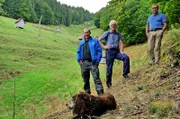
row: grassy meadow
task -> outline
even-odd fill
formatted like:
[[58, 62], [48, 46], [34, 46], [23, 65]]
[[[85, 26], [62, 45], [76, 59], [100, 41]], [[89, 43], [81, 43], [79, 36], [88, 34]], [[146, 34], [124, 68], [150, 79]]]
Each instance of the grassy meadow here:
[[[47, 26], [41, 25], [41, 30], [38, 29], [38, 24], [35, 24], [26, 22], [25, 29], [21, 29], [15, 28], [15, 19], [0, 17], [0, 118], [11, 119], [13, 116], [13, 111], [16, 110], [16, 119], [34, 118], [30, 116], [35, 116], [40, 115], [49, 110], [53, 99], [54, 98], [64, 105], [63, 102], [70, 99], [72, 95], [79, 91], [83, 89], [83, 82], [81, 77], [79, 65], [76, 61], [76, 50], [79, 42], [78, 38], [82, 33], [82, 29], [86, 27], [92, 29], [92, 36], [96, 36], [102, 33], [103, 30], [97, 29], [93, 26], [88, 26], [86, 23], [78, 26], [77, 25], [73, 25], [69, 27], [61, 26], [61, 32], [56, 32], [56, 26]], [[105, 69], [102, 67], [101, 74], [104, 74]], [[15, 109], [13, 109], [14, 97], [15, 99]]]

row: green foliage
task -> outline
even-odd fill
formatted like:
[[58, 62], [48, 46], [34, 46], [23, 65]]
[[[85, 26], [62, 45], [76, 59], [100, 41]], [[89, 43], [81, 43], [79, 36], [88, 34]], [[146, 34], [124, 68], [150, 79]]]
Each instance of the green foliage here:
[[102, 13], [103, 15], [104, 9], [105, 8], [102, 9], [98, 12], [97, 12], [93, 18], [94, 24], [97, 28], [100, 28], [100, 20]]
[[164, 9], [165, 14], [168, 16], [169, 25], [172, 26], [170, 25], [175, 25], [175, 23], [180, 23], [180, 13], [179, 15], [180, 11], [180, 1], [178, 0], [170, 0], [170, 1], [166, 3], [166, 5]]
[[53, 19], [54, 15], [52, 10], [48, 4], [46, 3], [43, 4], [43, 9], [42, 14], [43, 18], [42, 23], [47, 24], [53, 24]]
[[143, 0], [111, 0], [108, 5], [97, 13], [95, 14], [94, 21], [95, 26], [99, 28], [99, 27], [103, 29], [103, 30], [107, 30], [109, 27], [108, 25], [111, 19], [112, 21], [113, 19], [117, 21], [118, 27], [117, 29], [122, 35], [126, 44], [133, 44], [142, 43], [146, 41], [147, 39], [145, 33], [145, 27], [148, 16], [151, 14], [151, 5], [155, 3], [159, 5], [159, 12], [163, 13], [166, 15], [168, 22], [168, 26], [170, 27], [177, 26], [176, 23], [180, 23], [180, 15], [179, 17], [180, 9], [180, 1], [178, 0], [161, 0], [163, 1], [155, 0], [149, 0], [151, 1]]
[[0, 0], [0, 15], [4, 15], [5, 14], [2, 8], [2, 6], [4, 2], [4, 0]]
[[63, 25], [70, 26], [70, 24], [80, 24], [86, 21], [92, 20], [93, 14], [81, 7], [71, 7], [56, 1], [57, 0], [12, 0], [1, 0], [0, 3], [0, 15], [2, 15], [17, 19], [18, 18], [24, 18], [26, 22], [27, 21], [30, 21], [36, 23], [38, 23], [42, 15], [42, 24], [60, 25], [63, 24]]
[[166, 32], [168, 33], [164, 35], [163, 40], [163, 46], [162, 48], [164, 49], [163, 53], [164, 59], [167, 59], [168, 63], [169, 64], [174, 67], [175, 66], [180, 66], [180, 49], [179, 51], [180, 47], [180, 43], [179, 39], [180, 37], [180, 33], [179, 31], [180, 29], [171, 29], [173, 30]]
[[7, 16], [10, 17], [14, 17], [13, 14], [14, 5], [14, 1], [9, 0], [5, 0], [3, 4], [2, 3], [2, 7], [3, 11], [7, 13], [6, 17]]

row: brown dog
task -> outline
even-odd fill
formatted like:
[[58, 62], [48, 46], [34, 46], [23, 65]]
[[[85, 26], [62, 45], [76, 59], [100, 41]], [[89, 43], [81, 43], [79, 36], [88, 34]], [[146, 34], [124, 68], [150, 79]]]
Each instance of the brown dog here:
[[98, 96], [94, 96], [86, 93], [80, 92], [80, 93], [75, 95], [75, 100], [73, 108], [73, 114], [77, 114], [78, 117], [82, 118], [86, 116], [86, 115], [91, 116], [98, 116], [102, 115], [105, 111], [115, 109], [116, 107], [116, 102], [114, 96], [110, 94], [109, 93]]

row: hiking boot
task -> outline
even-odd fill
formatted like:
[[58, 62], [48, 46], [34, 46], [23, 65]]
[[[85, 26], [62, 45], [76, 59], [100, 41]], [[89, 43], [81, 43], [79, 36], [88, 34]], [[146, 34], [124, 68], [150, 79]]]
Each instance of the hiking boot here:
[[101, 95], [105, 92], [102, 90], [101, 90], [97, 91], [98, 96], [99, 95]]
[[128, 78], [129, 78], [128, 74], [123, 74], [123, 77], [127, 79]]
[[113, 85], [111, 83], [107, 83], [107, 87], [109, 88]]
[[91, 91], [87, 90], [86, 89], [85, 93], [90, 94], [91, 94]]

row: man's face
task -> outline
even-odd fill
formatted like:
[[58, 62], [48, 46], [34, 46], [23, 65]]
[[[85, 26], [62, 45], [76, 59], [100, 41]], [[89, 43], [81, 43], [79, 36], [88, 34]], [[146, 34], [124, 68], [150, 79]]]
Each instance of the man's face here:
[[84, 37], [85, 39], [89, 39], [91, 33], [90, 32], [88, 29], [85, 29], [83, 32]]
[[158, 6], [154, 5], [152, 7], [152, 13], [155, 14], [158, 12]]
[[112, 22], [114, 23], [111, 23], [110, 28], [112, 31], [116, 31], [116, 27], [117, 27], [116, 23]]

